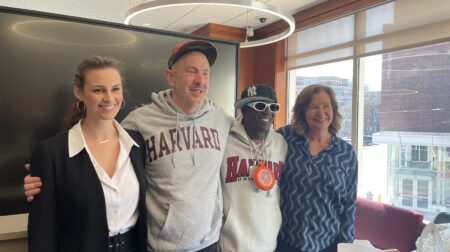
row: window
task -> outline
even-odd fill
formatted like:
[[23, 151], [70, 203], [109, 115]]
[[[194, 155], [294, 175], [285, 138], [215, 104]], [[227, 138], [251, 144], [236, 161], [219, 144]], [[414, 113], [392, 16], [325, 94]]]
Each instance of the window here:
[[353, 69], [352, 60], [347, 60], [318, 66], [303, 68], [291, 71], [290, 76], [290, 82], [293, 82], [290, 86], [290, 109], [287, 111], [291, 111], [295, 103], [295, 97], [301, 92], [303, 88], [312, 84], [321, 84], [327, 86], [332, 87], [335, 92], [339, 110], [342, 115], [342, 128], [338, 135], [342, 138], [350, 142], [351, 141], [352, 119], [352, 83]]
[[400, 194], [401, 202], [400, 206], [417, 210], [421, 210], [425, 211], [429, 210], [430, 204], [430, 182], [427, 180], [418, 180], [411, 178], [404, 178], [400, 181], [402, 181], [402, 185]]
[[428, 150], [427, 146], [420, 146], [412, 145], [411, 148], [411, 159], [412, 161], [423, 162], [428, 161]]
[[[413, 209], [422, 212], [427, 220], [432, 220], [437, 211], [447, 211], [450, 199], [450, 190], [447, 185], [439, 181], [445, 179], [450, 180], [450, 173], [446, 172], [450, 165], [448, 150], [450, 146], [450, 129], [447, 118], [450, 118], [450, 103], [447, 97], [450, 92], [450, 42], [440, 43], [356, 59], [359, 65], [359, 77], [358, 124], [358, 140], [361, 144], [357, 151], [360, 165], [358, 196], [380, 199], [384, 202]], [[332, 87], [336, 92], [340, 112], [343, 116], [343, 127], [338, 136], [350, 142], [352, 138], [352, 126], [354, 118], [352, 111], [353, 93], [353, 59], [332, 63], [290, 70], [290, 103], [292, 107], [296, 96], [305, 86], [317, 83]]]
[[[365, 189], [381, 194], [384, 202], [416, 210], [424, 214], [425, 218], [430, 221], [434, 219], [435, 214], [440, 211], [447, 211], [446, 199], [449, 192], [445, 188], [443, 180], [450, 179], [450, 175], [445, 172], [448, 161], [445, 154], [446, 150], [450, 145], [450, 128], [445, 118], [450, 118], [450, 103], [447, 97], [450, 91], [450, 42], [439, 43], [365, 57], [358, 59], [360, 66], [359, 78], [360, 90], [364, 95], [360, 96], [359, 107], [365, 117], [357, 126], [363, 127], [358, 132], [364, 132], [364, 139], [369, 138], [371, 142], [364, 141], [363, 147], [359, 149], [362, 174], [359, 181], [363, 185], [359, 187], [359, 195], [365, 195]], [[375, 169], [379, 177], [384, 178], [376, 186], [372, 181], [375, 172], [370, 169]], [[396, 188], [396, 181], [400, 181], [400, 193]]]
[[429, 196], [428, 198], [429, 192], [429, 182], [426, 180], [418, 180], [417, 183], [417, 208], [424, 209], [428, 209], [429, 207]]
[[399, 158], [399, 166], [402, 167], [406, 167], [406, 145], [400, 145], [399, 148], [400, 153]]
[[[394, 1], [304, 30], [289, 38], [288, 45], [289, 89], [289, 112], [301, 87], [315, 83], [320, 83], [338, 89], [345, 87], [345, 93], [339, 101], [340, 111], [344, 118], [344, 127], [339, 136], [351, 141], [357, 152], [359, 164], [358, 179], [358, 197], [367, 197], [418, 211], [424, 214], [426, 220], [432, 221], [437, 212], [450, 210], [450, 101], [448, 97], [450, 90], [450, 35], [448, 14], [450, 10], [450, 2], [446, 0], [410, 1]], [[408, 15], [412, 10], [424, 10], [413, 15]]]
[[450, 207], [450, 179], [449, 179], [445, 181], [445, 191], [444, 196], [445, 194], [445, 200], [444, 202], [445, 206]]
[[413, 180], [411, 179], [403, 179], [402, 182], [402, 190], [401, 192], [402, 204], [400, 205], [408, 207], [413, 207]]

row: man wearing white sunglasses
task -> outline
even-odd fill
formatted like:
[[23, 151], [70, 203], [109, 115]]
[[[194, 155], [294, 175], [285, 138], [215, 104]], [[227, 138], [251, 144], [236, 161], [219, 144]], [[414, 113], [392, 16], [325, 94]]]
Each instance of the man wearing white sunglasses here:
[[221, 182], [222, 188], [224, 221], [221, 231], [219, 242], [219, 251], [275, 251], [277, 238], [281, 222], [281, 214], [279, 206], [280, 197], [278, 183], [287, 151], [287, 145], [283, 137], [272, 130], [272, 126], [275, 113], [279, 111], [276, 94], [269, 85], [252, 85], [241, 94], [241, 99], [236, 102], [235, 107], [241, 109], [243, 116], [233, 123], [227, 143], [221, 169]]

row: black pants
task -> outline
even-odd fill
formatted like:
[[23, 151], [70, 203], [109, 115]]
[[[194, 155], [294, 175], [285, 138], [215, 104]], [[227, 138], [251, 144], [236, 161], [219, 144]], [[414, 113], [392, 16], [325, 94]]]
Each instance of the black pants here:
[[[279, 239], [278, 240], [277, 245], [276, 252], [312, 252], [310, 251], [303, 251], [300, 249], [289, 245], [285, 242]], [[337, 252], [337, 241], [336, 241], [331, 244], [331, 245], [324, 249], [317, 252]]]
[[218, 250], [217, 246], [217, 242], [215, 243], [214, 243], [211, 245], [207, 247], [197, 251], [198, 252], [217, 252]]
[[137, 234], [135, 228], [134, 228], [123, 234], [121, 234], [111, 237], [109, 237], [109, 246], [108, 251], [111, 252], [138, 252], [137, 238]]

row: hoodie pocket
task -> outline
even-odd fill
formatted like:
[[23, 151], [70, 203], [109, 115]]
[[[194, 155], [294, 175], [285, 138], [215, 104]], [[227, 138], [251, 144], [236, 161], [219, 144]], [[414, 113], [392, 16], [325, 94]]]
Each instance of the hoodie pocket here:
[[170, 203], [168, 214], [159, 238], [182, 248], [187, 248], [197, 246], [206, 243], [219, 234], [223, 214], [222, 214], [216, 194], [202, 195], [198, 197]]
[[275, 251], [277, 238], [281, 224], [281, 212], [277, 200], [266, 200], [258, 202], [253, 201], [249, 204], [230, 205], [227, 216], [222, 228], [220, 236], [219, 247], [221, 252], [244, 251], [256, 251], [260, 252], [267, 251]]

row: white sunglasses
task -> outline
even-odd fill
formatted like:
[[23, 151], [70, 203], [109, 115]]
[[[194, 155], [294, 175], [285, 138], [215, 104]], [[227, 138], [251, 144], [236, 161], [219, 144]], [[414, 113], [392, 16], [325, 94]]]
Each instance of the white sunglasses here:
[[268, 106], [271, 112], [278, 112], [280, 109], [280, 107], [278, 103], [267, 103], [259, 101], [255, 101], [257, 102], [252, 102], [247, 104], [247, 106], [248, 106], [255, 110], [260, 112], [265, 111]]

